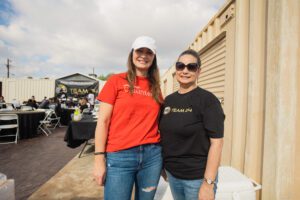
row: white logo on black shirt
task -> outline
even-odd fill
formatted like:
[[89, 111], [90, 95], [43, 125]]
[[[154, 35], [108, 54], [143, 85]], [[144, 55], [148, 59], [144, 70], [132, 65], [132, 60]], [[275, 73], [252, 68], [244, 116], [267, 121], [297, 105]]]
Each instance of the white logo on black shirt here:
[[163, 114], [166, 115], [170, 113], [171, 109], [170, 107], [165, 107]]

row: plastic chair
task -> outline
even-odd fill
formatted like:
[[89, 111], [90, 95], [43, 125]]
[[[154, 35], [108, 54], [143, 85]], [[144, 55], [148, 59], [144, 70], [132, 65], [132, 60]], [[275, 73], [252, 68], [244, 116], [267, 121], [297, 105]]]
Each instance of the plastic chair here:
[[[1, 135], [0, 136], [1, 137], [10, 137], [15, 136], [15, 140], [12, 142], [6, 142], [0, 143], [1, 144], [6, 144], [13, 143], [17, 144], [17, 141], [19, 133], [19, 123], [17, 114], [0, 114], [0, 124], [3, 124], [1, 125], [0, 126], [0, 131], [3, 130], [7, 129], [11, 129], [16, 128], [16, 130], [15, 134]], [[4, 123], [4, 124], [1, 123], [5, 122]]]

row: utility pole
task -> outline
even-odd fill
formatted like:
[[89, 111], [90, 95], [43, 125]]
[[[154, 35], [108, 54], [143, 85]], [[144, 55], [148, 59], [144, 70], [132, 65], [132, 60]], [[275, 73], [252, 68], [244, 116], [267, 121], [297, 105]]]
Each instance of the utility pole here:
[[10, 61], [12, 60], [7, 59], [7, 78], [9, 78], [10, 74], [10, 70], [9, 72], [10, 68]]

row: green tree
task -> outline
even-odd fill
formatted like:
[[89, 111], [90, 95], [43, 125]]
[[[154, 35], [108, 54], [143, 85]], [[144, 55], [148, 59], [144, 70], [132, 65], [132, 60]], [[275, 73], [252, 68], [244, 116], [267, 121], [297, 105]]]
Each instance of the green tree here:
[[98, 78], [99, 80], [106, 81], [110, 76], [114, 75], [114, 73], [110, 73], [106, 75], [101, 74]]

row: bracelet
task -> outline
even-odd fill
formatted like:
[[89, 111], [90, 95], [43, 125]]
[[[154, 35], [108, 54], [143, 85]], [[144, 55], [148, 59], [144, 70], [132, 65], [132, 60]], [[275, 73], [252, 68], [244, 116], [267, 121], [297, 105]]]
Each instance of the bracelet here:
[[94, 152], [94, 155], [106, 155], [106, 152]]

